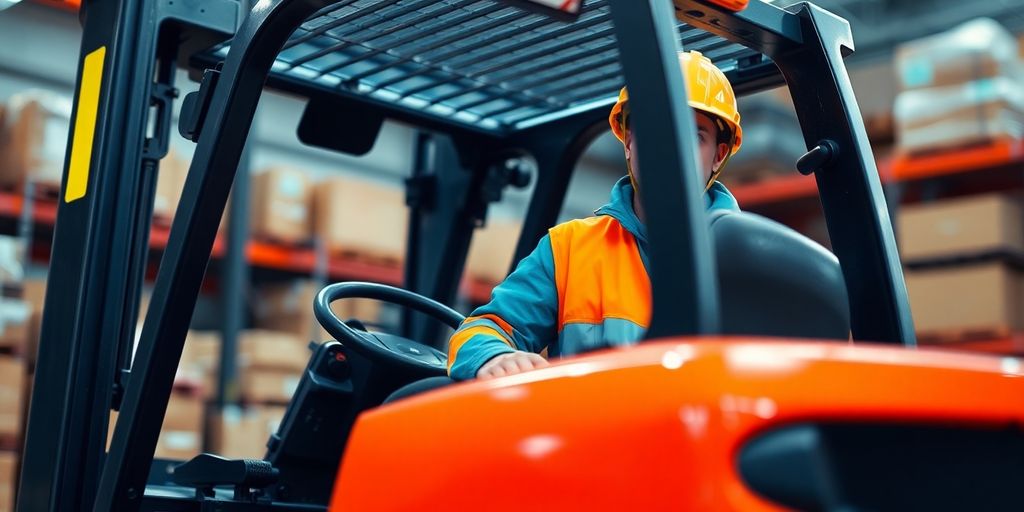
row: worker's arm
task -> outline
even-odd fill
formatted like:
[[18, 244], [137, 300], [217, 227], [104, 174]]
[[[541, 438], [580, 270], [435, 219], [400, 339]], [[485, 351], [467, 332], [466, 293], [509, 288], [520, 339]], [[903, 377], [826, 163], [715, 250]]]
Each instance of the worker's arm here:
[[490, 302], [476, 309], [452, 336], [449, 343], [449, 374], [453, 379], [462, 380], [474, 378], [484, 364], [497, 356], [518, 351], [538, 353], [557, 337], [558, 296], [554, 278], [554, 264], [549, 236], [544, 236], [533, 252], [519, 263], [513, 273], [493, 290]]

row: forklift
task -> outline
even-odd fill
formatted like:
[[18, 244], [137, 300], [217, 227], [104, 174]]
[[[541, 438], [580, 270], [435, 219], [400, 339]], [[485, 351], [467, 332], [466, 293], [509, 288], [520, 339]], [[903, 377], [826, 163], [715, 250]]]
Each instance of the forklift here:
[[[37, 370], [30, 407], [18, 498], [18, 511], [197, 511], [703, 509], [734, 510], [1019, 509], [1018, 475], [1024, 474], [1024, 369], [1018, 359], [918, 350], [886, 201], [843, 60], [854, 48], [848, 22], [808, 2], [782, 7], [754, 0], [260, 0], [250, 7], [231, 0], [85, 0], [81, 10], [84, 32], [73, 124], [55, 233]], [[403, 288], [345, 281], [324, 287], [310, 306], [333, 340], [311, 344], [312, 356], [284, 419], [263, 460], [228, 460], [209, 453], [169, 465], [154, 463], [153, 455], [188, 327], [261, 93], [266, 87], [308, 99], [297, 133], [304, 143], [355, 155], [371, 149], [385, 119], [420, 129], [417, 166], [406, 183], [410, 228]], [[560, 360], [546, 368], [499, 379], [459, 384], [385, 404], [386, 396], [420, 379], [446, 374], [447, 354], [437, 326], [409, 314], [400, 335], [371, 332], [331, 313], [331, 302], [356, 297], [392, 302], [453, 328], [464, 318], [452, 308], [472, 234], [507, 187], [536, 181], [514, 260], [524, 258], [556, 220], [578, 157], [601, 131], [617, 90], [626, 83], [645, 165], [642, 198], [647, 210], [653, 316], [643, 342]], [[676, 56], [682, 48], [701, 51], [726, 73], [739, 96], [787, 84], [809, 149], [794, 167], [816, 182], [835, 255], [780, 224], [743, 211], [706, 215], [700, 196], [694, 126]], [[145, 264], [154, 172], [170, 136], [174, 66], [185, 66], [202, 85], [183, 99], [177, 132], [197, 144], [136, 351], [130, 341]], [[105, 445], [109, 409], [120, 410], [108, 452]]]

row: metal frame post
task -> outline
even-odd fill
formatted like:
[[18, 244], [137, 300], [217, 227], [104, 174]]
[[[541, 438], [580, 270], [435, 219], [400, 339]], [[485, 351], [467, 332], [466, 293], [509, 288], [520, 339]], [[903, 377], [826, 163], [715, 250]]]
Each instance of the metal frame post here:
[[[76, 181], [85, 173], [85, 194], [78, 198], [62, 193], [55, 230], [39, 352], [25, 444], [18, 506], [21, 511], [67, 510], [92, 500], [97, 474], [102, 462], [120, 336], [134, 327], [135, 319], [126, 317], [128, 292], [138, 279], [125, 270], [139, 271], [132, 243], [140, 206], [138, 199], [143, 146], [157, 41], [151, 1], [123, 2], [96, 0], [83, 4], [84, 31], [77, 87], [78, 93], [69, 140], [63, 183], [67, 186], [73, 151], [86, 154], [90, 148], [75, 148], [75, 133], [95, 133], [90, 160], [76, 168]], [[82, 102], [90, 87], [99, 87], [95, 123], [88, 127], [88, 109]], [[99, 73], [83, 79], [84, 62], [90, 58], [99, 61]]]
[[280, 0], [257, 4], [238, 31], [213, 90], [208, 111], [198, 136], [198, 144], [172, 226], [171, 233], [144, 325], [138, 351], [115, 430], [108, 459], [103, 469], [94, 509], [104, 511], [127, 511], [138, 510], [188, 327], [217, 231], [217, 224], [209, 220], [222, 216], [232, 183], [268, 73], [277, 55], [294, 29], [317, 10], [329, 4], [327, 0]]
[[609, 0], [627, 85], [630, 89], [630, 104], [637, 141], [638, 158], [634, 164], [640, 177], [639, 191], [645, 208], [647, 230], [651, 241], [649, 271], [652, 289], [652, 317], [647, 338], [695, 334], [712, 334], [719, 330], [719, 308], [715, 265], [702, 201], [694, 116], [687, 104], [685, 83], [679, 70], [677, 54], [680, 49], [672, 4], [663, 0]]
[[916, 343], [910, 310], [897, 249], [884, 194], [864, 125], [843, 59], [855, 48], [848, 21], [805, 2], [784, 9], [762, 2], [752, 2], [738, 14], [698, 0], [676, 0], [678, 15], [687, 24], [744, 44], [770, 57], [781, 71], [796, 102], [795, 107], [808, 148], [813, 148], [825, 141], [832, 142], [839, 151], [814, 173], [834, 251], [841, 263], [849, 296], [852, 335], [856, 340], [898, 343], [911, 346]]
[[[486, 174], [476, 163], [463, 161], [455, 136], [442, 133], [423, 133], [417, 140], [416, 168], [408, 186], [411, 209], [406, 265], [406, 288], [444, 303], [452, 303], [457, 293], [477, 219], [485, 218], [487, 205], [479, 195]], [[415, 338], [429, 343], [439, 331], [422, 314], [406, 314], [409, 330]], [[489, 145], [488, 141], [479, 136], [462, 135], [462, 147]]]
[[887, 204], [859, 108], [843, 60], [844, 53], [853, 52], [853, 41], [848, 22], [810, 4], [801, 4], [795, 8], [801, 20], [805, 44], [798, 49], [772, 56], [784, 75], [795, 98], [803, 98], [795, 106], [808, 147], [815, 147], [825, 141], [832, 141], [838, 149], [838, 155], [815, 173], [833, 248], [841, 263], [850, 299], [851, 327], [854, 339], [915, 345], [916, 341], [908, 299]]
[[242, 154], [234, 179], [228, 210], [226, 250], [222, 266], [224, 275], [221, 293], [224, 321], [221, 332], [220, 360], [216, 396], [216, 412], [221, 412], [226, 405], [237, 403], [239, 398], [237, 379], [237, 351], [239, 335], [245, 324], [245, 298], [249, 289], [250, 273], [246, 252], [249, 235], [250, 192], [250, 161], [251, 157], [248, 147]]
[[[238, 4], [230, 0], [209, 0], [201, 6], [168, 0], [143, 0], [131, 3], [95, 0], [84, 2], [79, 16], [83, 23], [82, 60], [78, 71], [77, 92], [64, 172], [65, 189], [58, 210], [35, 383], [28, 417], [19, 491], [18, 509], [36, 511], [76, 508], [93, 500], [104, 453], [109, 409], [119, 401], [134, 338], [139, 293], [148, 256], [149, 226], [158, 161], [166, 154], [173, 98], [173, 65], [182, 46], [210, 44], [234, 32]], [[68, 191], [69, 176], [73, 177], [74, 191]], [[149, 122], [156, 131], [147, 139]]]

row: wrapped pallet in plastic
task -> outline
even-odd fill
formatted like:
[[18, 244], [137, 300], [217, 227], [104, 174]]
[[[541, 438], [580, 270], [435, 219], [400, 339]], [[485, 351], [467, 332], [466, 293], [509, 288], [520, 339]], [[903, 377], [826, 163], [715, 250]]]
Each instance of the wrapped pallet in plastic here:
[[897, 144], [901, 151], [907, 153], [918, 153], [964, 146], [998, 140], [1024, 138], [1024, 81], [1012, 76], [982, 79], [951, 86], [904, 91], [897, 96], [894, 108]]
[[900, 88], [905, 90], [956, 85], [984, 78], [1018, 75], [1020, 65], [1018, 51], [1018, 42], [1008, 30], [996, 21], [988, 18], [979, 18], [964, 23], [948, 31], [907, 43], [897, 49], [895, 61]]
[[897, 96], [894, 107], [897, 147], [904, 155], [951, 149], [994, 141], [1024, 138], [1024, 71], [1020, 60], [1018, 42], [1009, 31], [993, 19], [979, 18], [962, 24], [952, 30], [908, 43], [898, 49], [896, 61], [898, 79], [902, 91]]

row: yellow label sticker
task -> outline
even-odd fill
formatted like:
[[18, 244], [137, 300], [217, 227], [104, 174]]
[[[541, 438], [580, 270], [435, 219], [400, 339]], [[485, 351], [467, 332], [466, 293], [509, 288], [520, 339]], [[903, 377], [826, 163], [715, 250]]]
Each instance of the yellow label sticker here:
[[77, 101], [77, 108], [71, 152], [70, 164], [65, 191], [65, 202], [69, 203], [85, 197], [87, 191], [96, 126], [105, 60], [106, 46], [97, 49], [87, 55], [84, 60], [82, 75]]

